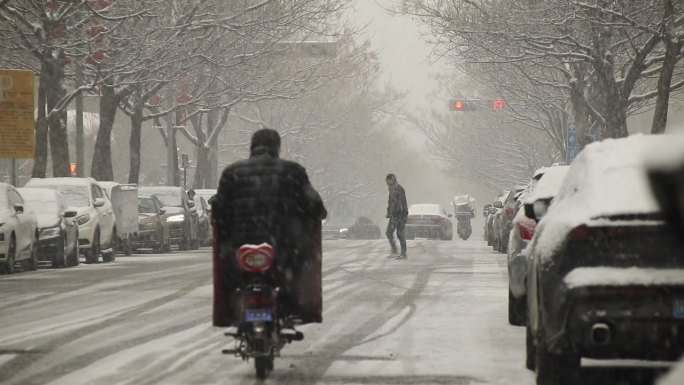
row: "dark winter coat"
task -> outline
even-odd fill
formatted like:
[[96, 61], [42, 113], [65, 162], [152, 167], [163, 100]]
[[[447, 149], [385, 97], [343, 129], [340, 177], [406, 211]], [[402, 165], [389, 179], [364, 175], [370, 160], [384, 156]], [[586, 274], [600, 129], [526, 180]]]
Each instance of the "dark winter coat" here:
[[387, 213], [390, 218], [406, 218], [408, 215], [408, 208], [407, 204], [405, 191], [402, 186], [397, 183], [396, 182], [393, 186], [389, 187], [389, 197], [388, 202]]
[[292, 238], [300, 235], [301, 229], [300, 223], [302, 218], [321, 220], [327, 213], [320, 196], [313, 188], [303, 167], [297, 163], [279, 158], [275, 150], [257, 146], [248, 159], [234, 163], [226, 168], [223, 172], [212, 211], [212, 215], [216, 220], [223, 240], [229, 240], [236, 245], [268, 242], [277, 249], [290, 246]]
[[287, 303], [292, 312], [300, 314], [305, 322], [320, 322], [322, 305], [321, 292], [321, 272], [320, 223], [327, 213], [319, 194], [313, 188], [303, 167], [294, 162], [280, 159], [277, 154], [277, 150], [264, 147], [255, 147], [248, 159], [231, 164], [223, 172], [216, 196], [212, 203], [212, 215], [216, 240], [214, 247], [214, 325], [219, 326], [235, 325], [239, 320], [239, 297], [235, 292], [243, 283], [244, 277], [238, 269], [236, 258], [237, 249], [243, 244], [260, 244], [266, 241], [276, 249], [277, 265], [273, 272], [274, 277], [278, 279], [289, 299]]

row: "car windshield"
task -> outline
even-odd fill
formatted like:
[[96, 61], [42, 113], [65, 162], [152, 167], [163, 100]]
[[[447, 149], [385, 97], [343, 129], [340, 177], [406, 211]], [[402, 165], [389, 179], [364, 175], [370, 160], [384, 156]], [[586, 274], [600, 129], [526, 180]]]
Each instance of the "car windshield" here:
[[25, 202], [29, 208], [38, 214], [51, 214], [56, 215], [60, 213], [60, 209], [59, 204], [53, 195], [41, 194], [32, 194], [30, 195], [23, 191], [21, 194]]
[[69, 207], [87, 207], [91, 205], [90, 198], [90, 192], [87, 186], [73, 185], [40, 185], [41, 188], [46, 188], [55, 189], [61, 193], [64, 197]]
[[152, 213], [152, 214], [156, 213], [155, 209], [154, 200], [151, 198], [138, 198], [138, 212], [141, 213]]
[[177, 207], [182, 207], [182, 198], [179, 191], [159, 190], [145, 190], [146, 192], [153, 193], [161, 202], [164, 206]]

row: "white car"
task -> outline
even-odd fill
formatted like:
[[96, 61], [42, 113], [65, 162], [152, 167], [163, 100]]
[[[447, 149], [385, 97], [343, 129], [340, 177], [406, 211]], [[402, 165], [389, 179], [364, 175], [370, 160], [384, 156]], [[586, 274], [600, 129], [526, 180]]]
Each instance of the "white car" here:
[[31, 178], [24, 187], [36, 187], [57, 189], [65, 197], [70, 208], [77, 211], [76, 221], [78, 225], [79, 241], [79, 248], [84, 255], [87, 263], [96, 263], [101, 253], [104, 262], [112, 262], [115, 257], [114, 248], [116, 244], [117, 234], [114, 215], [111, 203], [99, 184], [92, 178], [56, 177], [58, 178]]
[[25, 208], [23, 199], [18, 191], [11, 185], [4, 183], [0, 183], [0, 262], [5, 273], [10, 273], [14, 272], [14, 266], [15, 262], [22, 262], [24, 269], [33, 270], [37, 269], [37, 250], [38, 246], [37, 223], [36, 215]]

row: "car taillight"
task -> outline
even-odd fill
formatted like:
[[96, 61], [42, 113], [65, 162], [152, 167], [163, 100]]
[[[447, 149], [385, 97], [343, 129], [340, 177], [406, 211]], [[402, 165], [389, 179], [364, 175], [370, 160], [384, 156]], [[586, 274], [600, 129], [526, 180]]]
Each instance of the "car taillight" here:
[[519, 232], [521, 239], [526, 241], [530, 241], [533, 237], [535, 233], [536, 227], [536, 222], [533, 220], [525, 218], [519, 222], [518, 226]]
[[433, 217], [433, 223], [437, 224], [441, 224], [441, 223], [445, 222], [445, 218], [441, 217], [440, 217], [436, 216], [438, 217]]
[[259, 245], [244, 245], [240, 247], [237, 256], [239, 266], [242, 271], [257, 273], [267, 271], [272, 267], [275, 257], [275, 253], [273, 247], [265, 242]]

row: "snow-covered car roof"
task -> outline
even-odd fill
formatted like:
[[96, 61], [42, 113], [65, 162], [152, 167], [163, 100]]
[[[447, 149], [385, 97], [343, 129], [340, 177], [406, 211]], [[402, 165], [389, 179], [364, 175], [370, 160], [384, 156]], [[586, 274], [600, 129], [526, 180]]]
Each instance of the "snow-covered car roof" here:
[[473, 203], [475, 202], [475, 198], [471, 197], [467, 194], [463, 194], [461, 195], [456, 195], [453, 200], [453, 205], [464, 205], [468, 204]]
[[531, 192], [525, 196], [523, 203], [530, 204], [539, 199], [549, 199], [556, 196], [570, 167], [568, 166], [549, 167], [543, 176], [535, 186]]
[[408, 210], [410, 215], [443, 215], [443, 209], [440, 205], [436, 204], [415, 204], [410, 206]]
[[53, 186], [61, 185], [80, 186], [86, 186], [92, 183], [98, 183], [95, 179], [88, 177], [84, 178], [74, 177], [52, 177], [48, 178], [32, 178], [26, 183], [25, 187]]
[[536, 248], [541, 253], [542, 258], [549, 257], [559, 248], [569, 232], [581, 224], [594, 225], [609, 223], [611, 217], [622, 215], [654, 214], [660, 211], [653, 195], [647, 178], [645, 157], [651, 152], [677, 146], [681, 151], [681, 141], [673, 140], [670, 135], [635, 135], [626, 138], [606, 140], [588, 145], [579, 154], [570, 167], [556, 197], [548, 212], [540, 222], [538, 227]]

